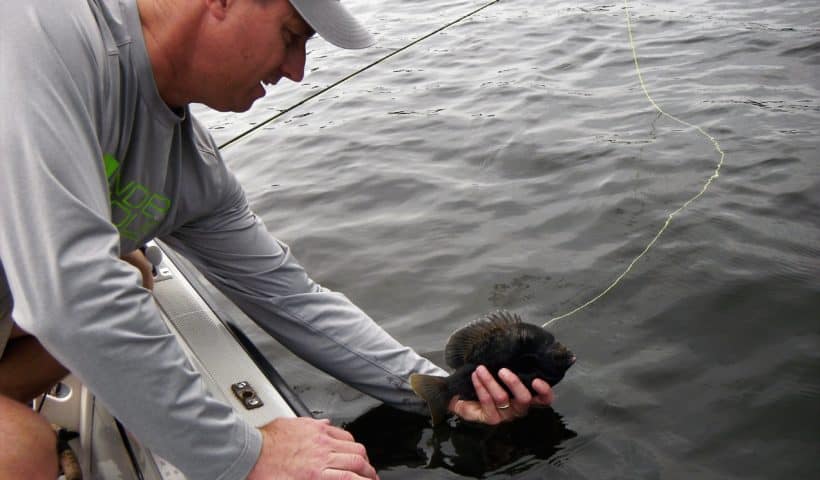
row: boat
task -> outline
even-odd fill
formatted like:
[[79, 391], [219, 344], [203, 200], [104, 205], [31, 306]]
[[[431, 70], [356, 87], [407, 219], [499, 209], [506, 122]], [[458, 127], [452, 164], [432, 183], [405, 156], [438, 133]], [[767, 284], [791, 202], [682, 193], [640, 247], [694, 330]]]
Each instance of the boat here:
[[[164, 320], [179, 341], [194, 368], [198, 370], [211, 393], [233, 407], [238, 414], [251, 424], [258, 427], [280, 417], [312, 416], [310, 411], [274, 368], [229, 316], [219, 311], [200, 274], [169, 247], [156, 240], [147, 245], [148, 257], [154, 265], [154, 296]], [[178, 469], [143, 445], [115, 418], [75, 376], [70, 375], [31, 405], [62, 433], [75, 458], [83, 479], [154, 480], [181, 480], [186, 478]], [[66, 472], [65, 480], [74, 480], [78, 477]]]

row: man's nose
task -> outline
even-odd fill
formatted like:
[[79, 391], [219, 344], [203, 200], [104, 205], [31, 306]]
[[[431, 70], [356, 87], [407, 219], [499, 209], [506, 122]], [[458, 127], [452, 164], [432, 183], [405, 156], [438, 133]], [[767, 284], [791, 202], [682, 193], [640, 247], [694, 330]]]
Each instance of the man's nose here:
[[295, 82], [301, 82], [304, 76], [304, 70], [306, 62], [306, 52], [304, 44], [300, 46], [289, 50], [281, 69], [283, 76]]

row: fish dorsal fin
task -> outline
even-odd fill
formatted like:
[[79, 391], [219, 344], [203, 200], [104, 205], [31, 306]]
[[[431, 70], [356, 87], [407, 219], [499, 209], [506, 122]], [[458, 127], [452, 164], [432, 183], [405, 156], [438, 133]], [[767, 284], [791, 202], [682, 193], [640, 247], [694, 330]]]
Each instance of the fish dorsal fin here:
[[457, 368], [468, 362], [476, 346], [490, 338], [507, 330], [513, 325], [522, 323], [522, 319], [517, 314], [506, 311], [495, 311], [481, 318], [454, 332], [450, 337], [445, 348], [445, 361], [450, 368]]

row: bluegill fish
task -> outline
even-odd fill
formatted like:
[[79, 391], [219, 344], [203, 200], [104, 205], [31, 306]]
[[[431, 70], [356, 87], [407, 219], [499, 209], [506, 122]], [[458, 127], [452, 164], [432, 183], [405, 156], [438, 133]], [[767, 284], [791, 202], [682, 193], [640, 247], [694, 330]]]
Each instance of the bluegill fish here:
[[478, 400], [470, 377], [477, 366], [484, 365], [493, 374], [500, 385], [510, 393], [505, 383], [496, 376], [501, 368], [506, 368], [514, 372], [532, 393], [536, 394], [532, 387], [533, 380], [539, 378], [554, 386], [560, 381], [576, 359], [573, 353], [555, 339], [553, 335], [539, 326], [523, 322], [517, 314], [499, 310], [454, 332], [449, 339], [445, 348], [445, 362], [455, 370], [449, 377], [414, 374], [410, 376], [411, 387], [417, 395], [426, 401], [430, 410], [433, 424], [437, 425], [446, 419], [449, 401], [456, 395], [465, 400]]

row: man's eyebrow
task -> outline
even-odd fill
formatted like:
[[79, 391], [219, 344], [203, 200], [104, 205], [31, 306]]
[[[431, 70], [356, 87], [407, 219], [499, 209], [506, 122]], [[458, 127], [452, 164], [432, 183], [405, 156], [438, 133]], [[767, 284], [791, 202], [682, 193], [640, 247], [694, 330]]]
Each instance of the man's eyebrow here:
[[304, 19], [301, 15], [294, 11], [288, 17], [285, 23], [292, 32], [298, 35], [303, 35], [307, 39], [315, 36], [316, 32]]

